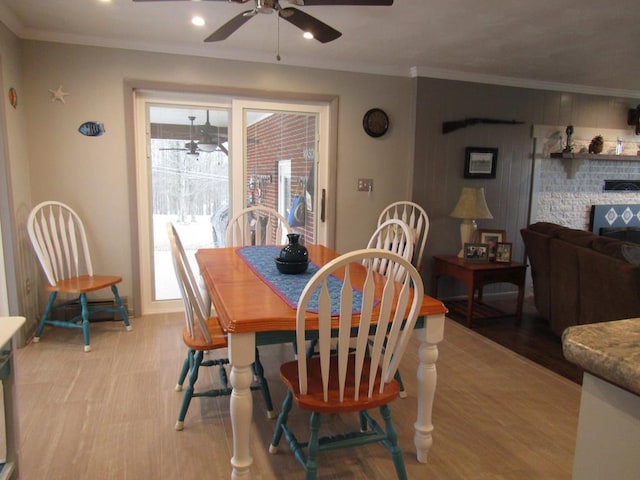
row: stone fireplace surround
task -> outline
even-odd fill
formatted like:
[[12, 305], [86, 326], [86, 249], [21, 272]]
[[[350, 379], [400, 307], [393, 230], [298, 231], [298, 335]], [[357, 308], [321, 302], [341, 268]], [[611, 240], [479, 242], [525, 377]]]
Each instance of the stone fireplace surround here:
[[[607, 204], [640, 204], [640, 191], [629, 190], [619, 191], [604, 191], [605, 180], [640, 180], [640, 136], [635, 135], [632, 128], [622, 130], [618, 129], [597, 129], [574, 126], [574, 132], [572, 136], [573, 152], [578, 153], [582, 148], [586, 148], [593, 137], [601, 134], [606, 142], [600, 159], [595, 155], [575, 163], [565, 158], [551, 158], [551, 154], [561, 152], [566, 144], [566, 126], [552, 126], [538, 125], [533, 127], [533, 165], [530, 214], [529, 223], [544, 221], [584, 230], [589, 230], [590, 216], [592, 205]], [[622, 155], [614, 156], [618, 138], [622, 141], [623, 148]]]

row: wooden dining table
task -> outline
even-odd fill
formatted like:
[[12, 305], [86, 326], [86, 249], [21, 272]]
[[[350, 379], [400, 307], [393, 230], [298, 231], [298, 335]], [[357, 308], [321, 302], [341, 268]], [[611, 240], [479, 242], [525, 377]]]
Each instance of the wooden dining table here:
[[[279, 294], [239, 253], [239, 248], [207, 248], [196, 251], [196, 260], [223, 329], [227, 332], [231, 370], [230, 380], [233, 390], [230, 400], [230, 414], [233, 434], [232, 479], [238, 480], [251, 478], [252, 459], [250, 449], [250, 435], [253, 404], [250, 387], [253, 380], [252, 365], [255, 359], [255, 346], [290, 342], [295, 338], [296, 322], [296, 308]], [[438, 356], [438, 344], [443, 340], [446, 306], [440, 301], [425, 294], [415, 332], [419, 341], [416, 380], [417, 410], [414, 439], [417, 461], [425, 463], [432, 444], [432, 410], [436, 387], [436, 363]], [[307, 245], [310, 261], [319, 267], [338, 257], [338, 253], [322, 245]], [[364, 283], [364, 267], [361, 276], [352, 276], [352, 283], [357, 287], [359, 282]], [[306, 281], [303, 276], [300, 281]]]

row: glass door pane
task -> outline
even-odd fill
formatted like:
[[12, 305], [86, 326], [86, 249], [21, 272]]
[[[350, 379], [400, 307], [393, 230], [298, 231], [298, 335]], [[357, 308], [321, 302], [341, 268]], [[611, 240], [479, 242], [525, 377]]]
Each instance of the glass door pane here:
[[246, 201], [243, 206], [264, 205], [275, 209], [282, 213], [296, 233], [300, 233], [304, 242], [318, 243], [318, 203], [315, 196], [316, 186], [316, 171], [318, 160], [317, 154], [319, 142], [319, 123], [320, 111], [313, 106], [296, 106], [296, 110], [290, 109], [290, 105], [279, 104], [273, 108], [243, 108], [245, 167], [243, 177], [247, 186]]
[[152, 301], [159, 301], [181, 298], [173, 268], [165, 224], [170, 221], [175, 224], [184, 247], [193, 260], [193, 269], [198, 270], [193, 256], [198, 248], [223, 245], [229, 210], [229, 177], [228, 136], [229, 110], [220, 108], [208, 108], [174, 105], [150, 104], [148, 108], [150, 131], [150, 199], [153, 260], [152, 264], [153, 280]]

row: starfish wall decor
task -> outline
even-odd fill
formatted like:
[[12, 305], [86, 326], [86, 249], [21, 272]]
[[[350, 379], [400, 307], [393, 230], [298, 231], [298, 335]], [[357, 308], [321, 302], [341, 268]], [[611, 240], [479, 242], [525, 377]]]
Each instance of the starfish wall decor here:
[[52, 94], [51, 102], [53, 102], [57, 100], [64, 104], [65, 102], [66, 104], [65, 97], [66, 96], [71, 94], [68, 93], [63, 91], [63, 88], [61, 84], [56, 90], [51, 89], [47, 90]]

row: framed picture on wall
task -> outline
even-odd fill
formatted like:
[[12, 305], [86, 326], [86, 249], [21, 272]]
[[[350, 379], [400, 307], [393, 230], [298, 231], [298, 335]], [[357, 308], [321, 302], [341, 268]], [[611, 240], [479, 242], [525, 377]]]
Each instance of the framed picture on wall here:
[[465, 159], [464, 178], [496, 178], [496, 171], [498, 152], [498, 148], [467, 147], [465, 150]]
[[511, 259], [512, 243], [505, 242], [501, 242], [496, 244], [496, 254], [495, 263], [510, 263]]
[[478, 232], [478, 243], [485, 243], [489, 245], [489, 250], [488, 254], [489, 258], [489, 261], [495, 261], [496, 255], [496, 247], [498, 243], [505, 242], [506, 238], [505, 231], [503, 230], [499, 230], [480, 229]]

